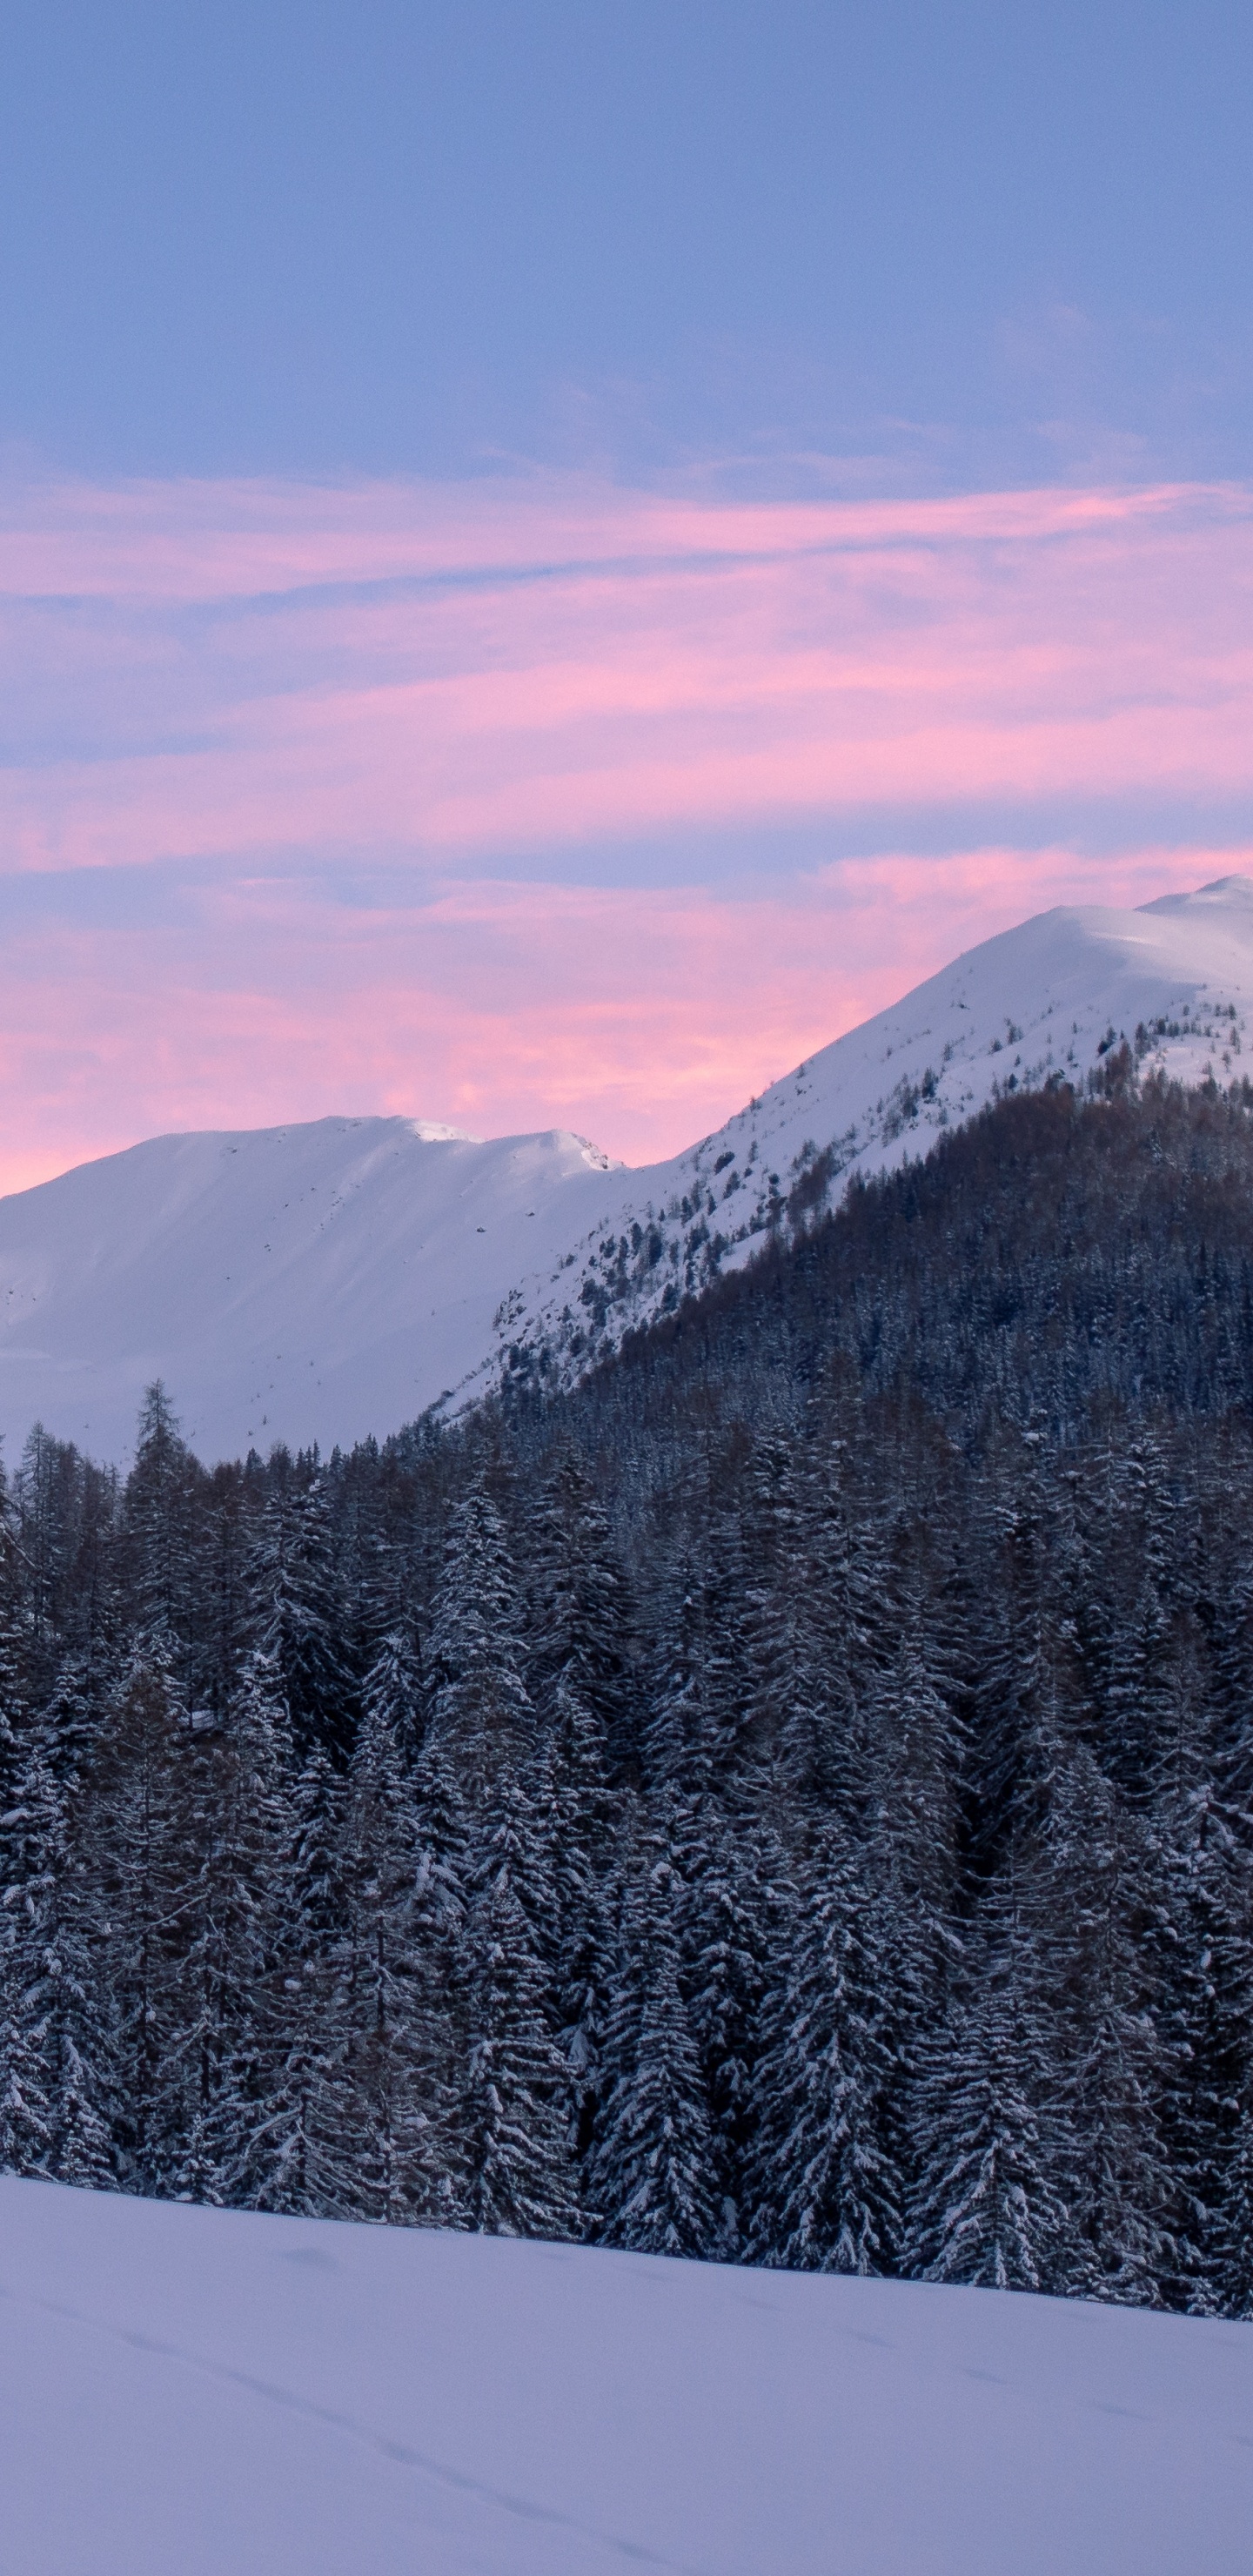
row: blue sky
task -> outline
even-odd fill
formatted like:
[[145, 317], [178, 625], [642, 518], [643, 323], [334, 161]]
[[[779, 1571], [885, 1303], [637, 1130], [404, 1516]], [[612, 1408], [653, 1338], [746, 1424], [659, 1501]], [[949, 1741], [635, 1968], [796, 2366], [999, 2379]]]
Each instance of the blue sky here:
[[1244, 473], [1253, 367], [1249, 146], [1253, 12], [1215, 0], [951, 5], [632, 0], [632, 6], [475, 3], [126, 5], [43, 3], [9, 17], [0, 119], [0, 440], [86, 473], [467, 473], [503, 460], [602, 464], [633, 477], [718, 472], [739, 488], [858, 487], [948, 490], [1107, 472], [1177, 476]]

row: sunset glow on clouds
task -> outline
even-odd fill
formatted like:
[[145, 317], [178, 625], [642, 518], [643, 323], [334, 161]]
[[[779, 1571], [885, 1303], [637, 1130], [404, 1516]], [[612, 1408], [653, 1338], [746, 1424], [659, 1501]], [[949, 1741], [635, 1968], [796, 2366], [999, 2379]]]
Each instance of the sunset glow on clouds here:
[[780, 1071], [978, 938], [1056, 900], [1136, 901], [1253, 863], [1253, 496], [1237, 487], [984, 494], [949, 501], [741, 506], [539, 478], [513, 483], [11, 487], [0, 520], [4, 741], [0, 802], [4, 1062], [10, 1187], [155, 1130], [386, 1108], [452, 1120], [482, 1132], [571, 1123], [633, 1161], [688, 1143]]

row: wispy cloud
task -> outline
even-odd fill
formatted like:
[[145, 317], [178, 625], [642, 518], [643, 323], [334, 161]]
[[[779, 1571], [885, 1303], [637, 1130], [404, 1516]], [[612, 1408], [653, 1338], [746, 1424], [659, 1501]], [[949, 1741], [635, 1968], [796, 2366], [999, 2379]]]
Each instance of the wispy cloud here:
[[0, 964], [11, 1181], [160, 1126], [312, 1115], [338, 1106], [407, 1108], [491, 1129], [568, 1120], [632, 1157], [669, 1149], [969, 939], [1051, 899], [1145, 896], [1225, 867], [1253, 824], [1253, 495], [1235, 486], [979, 494], [958, 500], [734, 505], [537, 478], [468, 485], [13, 487], [0, 501], [0, 879], [43, 877], [56, 903], [18, 905]]

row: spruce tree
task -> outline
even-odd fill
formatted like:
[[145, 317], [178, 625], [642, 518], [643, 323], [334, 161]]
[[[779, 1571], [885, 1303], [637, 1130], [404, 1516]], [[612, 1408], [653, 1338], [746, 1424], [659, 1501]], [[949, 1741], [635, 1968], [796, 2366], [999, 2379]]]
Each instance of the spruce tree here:
[[338, 2008], [342, 1951], [348, 1927], [347, 1859], [343, 1821], [345, 1783], [321, 1749], [315, 1747], [292, 1785], [289, 1853], [278, 1887], [284, 1910], [278, 1928], [271, 1997], [275, 2043], [272, 2073], [250, 2143], [251, 2205], [285, 2214], [314, 2217], [349, 2217], [360, 2207], [353, 2069]]
[[[1238, 1813], [1225, 1806], [1210, 1779], [1199, 1776], [1183, 1795], [1177, 1795], [1178, 1762], [1171, 1758], [1169, 1783], [1154, 1820], [1162, 1860], [1152, 1936], [1158, 1962], [1158, 2017], [1165, 2043], [1159, 2123], [1170, 2170], [1175, 2221], [1172, 2295], [1176, 2303], [1207, 2313], [1220, 2301], [1230, 2207], [1230, 2173], [1238, 2151], [1242, 2106], [1253, 2088], [1253, 1867]], [[1194, 1726], [1193, 1750], [1203, 1758], [1205, 1740]]]
[[237, 1697], [224, 1726], [192, 1730], [181, 1757], [177, 1819], [180, 1883], [175, 1913], [178, 1959], [172, 1982], [175, 2029], [168, 2096], [182, 2095], [176, 2120], [184, 2143], [173, 2178], [178, 2195], [228, 2204], [254, 2201], [259, 2192], [256, 2138], [272, 2085], [276, 2055], [272, 1982], [285, 1924], [284, 1873], [291, 1842], [284, 1707], [276, 1671], [267, 1658], [255, 1654], [245, 1667]]
[[600, 2096], [600, 2063], [608, 2001], [609, 1964], [605, 1885], [613, 1844], [613, 1800], [608, 1781], [607, 1740], [603, 1722], [570, 1682], [561, 1680], [555, 1690], [537, 1797], [551, 1854], [553, 1918], [552, 1979], [556, 2028], [568, 2067], [571, 2132], [577, 2154], [584, 2157], [590, 2145]]
[[738, 1517], [723, 1505], [707, 1523], [698, 1519], [683, 1532], [667, 1562], [659, 1605], [659, 1636], [648, 1684], [648, 1706], [642, 1732], [643, 1765], [647, 1782], [657, 1792], [696, 1797], [716, 1784], [744, 1740], [746, 1665], [742, 1632], [746, 1597]]
[[688, 2017], [700, 2064], [711, 2132], [711, 2191], [717, 2213], [717, 2251], [730, 2259], [742, 2250], [756, 2188], [756, 2144], [763, 2099], [761, 2065], [769, 2000], [782, 1973], [781, 1946], [790, 1914], [783, 1856], [751, 1811], [728, 1813], [717, 1801], [700, 1801], [684, 1826], [682, 1936]]
[[555, 1722], [559, 1692], [565, 1692], [585, 1710], [599, 1742], [623, 1755], [631, 1695], [628, 1649], [633, 1625], [633, 1605], [603, 1507], [572, 1446], [562, 1446], [545, 1483], [528, 1543], [535, 1595], [531, 1624], [532, 1693], [541, 1721]]
[[415, 1813], [389, 1695], [378, 1687], [367, 1695], [349, 1774], [344, 1812], [346, 1927], [341, 1947], [335, 2013], [352, 2094], [358, 2203], [363, 2215], [386, 2221], [430, 2220], [446, 2209], [447, 2144], [431, 1963], [420, 1948], [417, 1906], [418, 1842]]
[[20, 1562], [14, 1515], [3, 1470], [0, 1466], [0, 1817], [13, 1801], [23, 1756], [22, 1747], [27, 1708], [23, 1678], [24, 1652]]
[[465, 1796], [473, 1802], [485, 1795], [502, 1764], [515, 1762], [534, 1740], [533, 1712], [525, 1684], [521, 1592], [500, 1512], [481, 1483], [454, 1507], [435, 1607], [429, 1650], [430, 1686], [429, 1739], [455, 1766]]
[[413, 1776], [415, 1853], [414, 1928], [433, 1980], [447, 1992], [452, 1984], [458, 1945], [470, 1899], [470, 1826], [455, 1763], [438, 1743], [426, 1743]]
[[1064, 2287], [1081, 2295], [1158, 2305], [1175, 2257], [1176, 2199], [1162, 2135], [1162, 2106], [1169, 2089], [1171, 2047], [1155, 2015], [1149, 1932], [1157, 1911], [1156, 1859], [1142, 1824], [1085, 1749], [1071, 1755], [1052, 1805], [1047, 1844], [1041, 1856], [1041, 1917], [1047, 1932], [1049, 1974], [1062, 2006], [1059, 2064], [1063, 2106], [1074, 2142]]
[[203, 1472], [182, 1439], [180, 1426], [163, 1382], [157, 1379], [146, 1389], [137, 1426], [135, 1459], [125, 1490], [126, 1533], [131, 1557], [131, 1597], [143, 1626], [168, 1638], [171, 1651], [186, 1653], [196, 1626], [194, 1519]]
[[694, 2256], [708, 2253], [716, 2237], [714, 2157], [699, 2060], [682, 1991], [680, 1936], [682, 1889], [670, 1854], [671, 1834], [663, 1813], [659, 1831], [642, 1834], [619, 1881], [615, 1972], [603, 2053], [604, 2098], [588, 2181], [601, 2242], [644, 2252]]
[[170, 2171], [171, 2087], [176, 2084], [174, 1988], [184, 1871], [177, 1833], [181, 1787], [179, 1767], [187, 1730], [166, 1640], [158, 1633], [137, 1644], [106, 1707], [84, 1798], [79, 1844], [90, 1933], [107, 1992], [108, 2042], [116, 2078], [118, 2176], [129, 2189], [160, 2190]]
[[545, 1968], [535, 1949], [533, 1931], [507, 1867], [487, 1879], [473, 1903], [465, 1928], [462, 1956], [467, 2052], [455, 2117], [461, 2165], [459, 2206], [466, 2225], [477, 2232], [555, 2238], [577, 2237], [581, 2233], [565, 2113], [566, 2065], [552, 2035], [548, 2018]]
[[394, 1627], [385, 1632], [368, 1667], [362, 1691], [363, 1723], [382, 1729], [394, 1744], [404, 1771], [411, 1771], [418, 1757], [423, 1733], [423, 1689], [417, 1654], [404, 1628]]
[[278, 1669], [298, 1760], [319, 1744], [341, 1765], [348, 1757], [356, 1725], [358, 1687], [343, 1640], [335, 1559], [333, 1518], [324, 1479], [317, 1473], [306, 1479], [293, 1475], [269, 1500], [264, 1514], [253, 1584], [259, 1607], [257, 1644]]
[[1060, 2276], [1063, 2217], [1059, 2188], [1061, 2177], [1055, 2108], [1048, 2099], [1049, 2036], [1035, 1962], [1009, 1896], [986, 1899], [979, 1927], [970, 1935], [945, 2020], [923, 2044], [914, 2104], [920, 2170], [906, 2237], [905, 2268], [927, 2279], [1003, 2289], [1050, 2289]]
[[894, 2046], [888, 1999], [890, 1972], [880, 1912], [854, 1852], [838, 1826], [827, 1829], [801, 1878], [791, 1916], [790, 1966], [766, 2008], [766, 2042], [754, 2079], [758, 2120], [751, 2247], [756, 2259], [788, 2268], [867, 2273], [894, 2271], [901, 2239], [903, 2186], [893, 2150], [889, 2100], [902, 2071]]

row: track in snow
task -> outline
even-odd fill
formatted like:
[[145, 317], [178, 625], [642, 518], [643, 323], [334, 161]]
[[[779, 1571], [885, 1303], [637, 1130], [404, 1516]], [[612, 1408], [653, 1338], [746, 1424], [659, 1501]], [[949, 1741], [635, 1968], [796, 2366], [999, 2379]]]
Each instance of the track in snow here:
[[0, 2576], [445, 2576], [603, 2576], [632, 2567], [703, 2576], [1175, 2576], [1245, 2576], [1253, 2517], [1253, 2327], [987, 2292], [756, 2272], [538, 2244], [291, 2220], [155, 2204], [0, 2178]]

